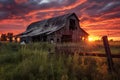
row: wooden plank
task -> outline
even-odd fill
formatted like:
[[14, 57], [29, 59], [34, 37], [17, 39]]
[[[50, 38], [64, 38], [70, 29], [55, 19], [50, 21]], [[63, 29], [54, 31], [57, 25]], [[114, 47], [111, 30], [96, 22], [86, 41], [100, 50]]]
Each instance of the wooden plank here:
[[107, 56], [108, 66], [110, 72], [114, 71], [113, 64], [113, 62], [110, 49], [108, 40], [107, 36], [104, 36], [102, 37], [105, 50]]

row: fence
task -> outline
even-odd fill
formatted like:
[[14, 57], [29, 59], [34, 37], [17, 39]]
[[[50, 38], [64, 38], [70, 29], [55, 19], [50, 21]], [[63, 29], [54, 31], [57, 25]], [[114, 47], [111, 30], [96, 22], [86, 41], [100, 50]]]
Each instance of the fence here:
[[108, 66], [109, 71], [112, 72], [114, 71], [114, 67], [113, 64], [114, 66], [112, 58], [120, 58], [120, 54], [111, 54], [111, 50], [110, 49], [108, 40], [107, 36], [104, 36], [102, 37], [105, 51], [105, 53], [89, 53], [83, 52], [85, 53], [80, 52], [79, 48], [80, 50], [80, 47], [72, 46], [56, 46], [55, 48], [55, 52], [60, 53], [64, 53], [68, 55], [73, 55], [75, 53], [79, 54], [81, 56], [93, 56], [102, 57], [106, 57], [107, 58]]

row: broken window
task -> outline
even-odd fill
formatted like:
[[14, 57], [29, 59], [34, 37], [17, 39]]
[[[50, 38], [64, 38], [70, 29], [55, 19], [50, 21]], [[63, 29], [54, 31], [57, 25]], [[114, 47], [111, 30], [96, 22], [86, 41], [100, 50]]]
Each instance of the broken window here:
[[70, 28], [68, 29], [73, 30], [77, 29], [75, 22], [75, 20], [74, 19], [70, 19], [69, 24], [70, 22], [69, 27]]

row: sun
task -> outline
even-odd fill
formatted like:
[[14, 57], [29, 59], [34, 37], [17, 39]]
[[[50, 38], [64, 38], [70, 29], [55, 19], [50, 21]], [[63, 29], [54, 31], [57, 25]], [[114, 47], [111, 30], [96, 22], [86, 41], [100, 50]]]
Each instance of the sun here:
[[99, 40], [100, 39], [96, 36], [89, 36], [88, 39], [88, 41], [92, 42], [93, 41]]
[[94, 41], [92, 37], [89, 37], [88, 40], [91, 41], [89, 42]]

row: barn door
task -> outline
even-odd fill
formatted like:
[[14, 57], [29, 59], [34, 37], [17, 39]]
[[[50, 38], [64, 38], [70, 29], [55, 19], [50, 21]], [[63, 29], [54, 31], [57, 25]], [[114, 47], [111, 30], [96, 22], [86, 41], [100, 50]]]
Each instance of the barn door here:
[[46, 42], [47, 40], [47, 36], [45, 34], [43, 37], [43, 41]]

